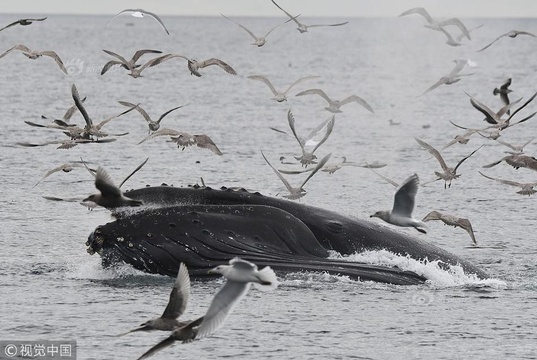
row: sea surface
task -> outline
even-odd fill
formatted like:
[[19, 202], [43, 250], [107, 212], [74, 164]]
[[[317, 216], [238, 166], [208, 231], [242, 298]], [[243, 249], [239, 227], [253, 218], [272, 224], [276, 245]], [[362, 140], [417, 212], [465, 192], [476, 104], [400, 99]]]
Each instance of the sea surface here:
[[[346, 104], [336, 118], [333, 134], [317, 151], [319, 157], [332, 153], [331, 164], [343, 158], [358, 163], [384, 162], [388, 165], [377, 171], [399, 183], [415, 172], [421, 181], [413, 216], [420, 219], [433, 209], [471, 219], [479, 245], [474, 247], [466, 231], [430, 221], [427, 235], [405, 228], [397, 229], [435, 244], [477, 264], [492, 276], [482, 281], [454, 267], [446, 272], [433, 263], [419, 262], [384, 251], [352, 255], [348, 259], [400, 267], [423, 274], [431, 280], [421, 286], [397, 286], [360, 281], [319, 273], [282, 274], [278, 290], [264, 293], [252, 289], [214, 336], [189, 344], [177, 344], [156, 354], [153, 359], [520, 359], [537, 359], [537, 271], [536, 198], [516, 194], [517, 189], [482, 177], [478, 170], [490, 176], [524, 182], [536, 181], [536, 172], [522, 168], [517, 170], [503, 163], [487, 170], [480, 167], [505, 157], [508, 147], [475, 134], [466, 145], [456, 144], [441, 152], [451, 167], [475, 149], [483, 147], [457, 169], [461, 176], [445, 190], [443, 181], [432, 182], [440, 164], [414, 141], [415, 136], [440, 149], [462, 131], [449, 122], [473, 128], [484, 128], [483, 115], [473, 108], [465, 91], [497, 111], [501, 100], [491, 92], [511, 76], [511, 99], [529, 99], [537, 90], [537, 40], [531, 37], [503, 38], [482, 53], [475, 51], [513, 29], [537, 33], [537, 19], [463, 19], [470, 29], [483, 24], [462, 47], [449, 47], [443, 34], [423, 27], [424, 19], [416, 15], [400, 18], [370, 19], [350, 18], [346, 26], [313, 28], [301, 35], [290, 22], [274, 31], [265, 46], [257, 49], [246, 32], [222, 17], [161, 17], [171, 33], [170, 37], [152, 19], [117, 18], [107, 26], [108, 16], [49, 16], [45, 22], [13, 27], [0, 32], [0, 52], [22, 43], [34, 50], [56, 50], [70, 72], [65, 76], [51, 58], [28, 59], [16, 50], [0, 59], [0, 119], [3, 130], [0, 139], [0, 297], [1, 340], [77, 340], [79, 359], [135, 359], [168, 334], [156, 332], [116, 336], [163, 312], [174, 279], [140, 272], [128, 266], [104, 270], [98, 256], [86, 253], [86, 238], [99, 225], [112, 221], [109, 210], [98, 208], [91, 211], [77, 202], [53, 202], [42, 197], [83, 198], [96, 192], [92, 178], [84, 168], [54, 174], [34, 186], [48, 170], [67, 162], [85, 160], [93, 167], [103, 165], [117, 184], [147, 157], [150, 161], [122, 187], [128, 189], [164, 183], [182, 186], [204, 182], [208, 187], [240, 186], [280, 198], [287, 190], [260, 155], [262, 150], [272, 164], [281, 169], [300, 169], [299, 165], [280, 165], [279, 157], [291, 160], [301, 152], [295, 138], [270, 130], [270, 126], [289, 132], [286, 113], [292, 109], [298, 133], [304, 136], [331, 116], [320, 96], [293, 96], [300, 91], [317, 87], [339, 100], [353, 94], [363, 97], [376, 111], [371, 113], [357, 103]], [[17, 146], [17, 142], [39, 143], [65, 138], [59, 130], [30, 127], [24, 121], [48, 124], [40, 115], [59, 119], [72, 104], [71, 85], [75, 83], [95, 123], [127, 109], [116, 101], [138, 103], [155, 119], [172, 107], [190, 103], [164, 118], [161, 126], [211, 137], [225, 155], [219, 156], [194, 146], [182, 151], [162, 136], [137, 145], [148, 133], [147, 123], [134, 111], [109, 123], [102, 129], [113, 133], [130, 132], [113, 143], [80, 145], [65, 151], [53, 145], [32, 148]], [[348, 166], [332, 174], [318, 172], [306, 185], [307, 195], [299, 201], [363, 219], [392, 206], [394, 187], [366, 168]], [[239, 73], [234, 77], [213, 66], [202, 70], [202, 78], [191, 76], [183, 59], [174, 59], [146, 70], [136, 80], [117, 66], [101, 77], [102, 66], [112, 58], [101, 50], [108, 49], [129, 58], [139, 49], [154, 49], [198, 59], [220, 58]], [[185, 319], [202, 315], [224, 280], [193, 282]], [[462, 70], [473, 75], [418, 96], [454, 67], [453, 59], [470, 59], [476, 65]], [[287, 102], [275, 103], [267, 86], [246, 76], [256, 74], [266, 75], [280, 91], [302, 76], [321, 76], [292, 88]], [[537, 136], [535, 118], [503, 131], [501, 140], [519, 145]], [[261, 35], [283, 18], [234, 18]], [[304, 18], [305, 23], [334, 23], [343, 19]], [[301, 183], [307, 174], [285, 175], [294, 186]], [[537, 103], [531, 103], [515, 120], [537, 111]], [[0, 23], [7, 24], [21, 16], [0, 14]], [[537, 143], [526, 146], [527, 154], [536, 154]], [[70, 121], [83, 125], [79, 112]]]

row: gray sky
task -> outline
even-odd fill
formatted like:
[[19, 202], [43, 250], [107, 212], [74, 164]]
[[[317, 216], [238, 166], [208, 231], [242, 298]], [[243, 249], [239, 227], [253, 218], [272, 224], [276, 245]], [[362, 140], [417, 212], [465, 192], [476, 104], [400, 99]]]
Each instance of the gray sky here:
[[[414, 7], [425, 7], [433, 17], [537, 17], [537, 0], [278, 0], [277, 3], [292, 14], [299, 13], [305, 16], [337, 16], [344, 17], [397, 16], [402, 12]], [[274, 6], [270, 0], [130, 0], [91, 0], [87, 1], [75, 0], [0, 0], [0, 14], [22, 13], [37, 14], [115, 14], [126, 8], [140, 8], [162, 15], [202, 15], [217, 16], [221, 13], [233, 16], [278, 16], [282, 15], [281, 11]]]

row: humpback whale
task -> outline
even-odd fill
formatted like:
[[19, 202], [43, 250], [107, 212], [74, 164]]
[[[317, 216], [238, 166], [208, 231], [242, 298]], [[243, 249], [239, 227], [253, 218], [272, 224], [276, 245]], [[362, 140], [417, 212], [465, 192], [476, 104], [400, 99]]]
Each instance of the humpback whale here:
[[199, 187], [175, 187], [163, 185], [147, 187], [124, 192], [129, 198], [143, 202], [144, 206], [133, 208], [118, 208], [113, 211], [115, 221], [97, 227], [90, 235], [86, 244], [90, 254], [99, 253], [104, 265], [125, 262], [137, 269], [151, 273], [175, 276], [182, 261], [186, 264], [192, 277], [199, 278], [209, 277], [208, 270], [236, 256], [261, 266], [269, 266], [278, 273], [307, 271], [326, 272], [356, 279], [395, 284], [419, 284], [425, 282], [426, 278], [413, 272], [393, 267], [354, 262], [329, 258], [331, 250], [345, 256], [368, 250], [385, 250], [418, 260], [438, 261], [443, 266], [456, 265], [461, 266], [467, 274], [474, 274], [480, 278], [487, 278], [488, 274], [471, 263], [428, 242], [366, 220], [362, 220], [324, 209], [240, 189]]

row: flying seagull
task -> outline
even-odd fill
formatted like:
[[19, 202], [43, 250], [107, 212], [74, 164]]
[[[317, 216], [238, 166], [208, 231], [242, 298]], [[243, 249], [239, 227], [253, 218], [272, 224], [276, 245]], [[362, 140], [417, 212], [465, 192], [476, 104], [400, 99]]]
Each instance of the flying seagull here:
[[169, 36], [170, 35], [168, 30], [160, 18], [155, 14], [151, 12], [143, 10], [144, 9], [125, 9], [113, 17], [108, 23], [110, 23], [112, 20], [121, 15], [126, 14], [130, 15], [137, 18], [143, 18], [144, 16], [148, 16], [152, 18], [157, 21], [166, 32]]
[[457, 227], [459, 227], [467, 231], [471, 238], [474, 244], [477, 245], [477, 243], [472, 226], [469, 220], [465, 218], [461, 218], [448, 214], [444, 214], [440, 212], [436, 211], [432, 211], [426, 215], [422, 220], [424, 222], [435, 220], [441, 220], [446, 225]]
[[175, 329], [170, 336], [153, 347], [141, 356], [138, 360], [145, 359], [160, 350], [171, 345], [176, 341], [188, 342], [206, 337], [215, 332], [224, 322], [239, 302], [248, 292], [252, 284], [259, 290], [268, 291], [276, 289], [278, 285], [278, 280], [273, 270], [268, 265], [259, 271], [255, 264], [238, 258], [233, 258], [228, 265], [221, 265], [209, 270], [209, 273], [223, 275], [227, 280], [225, 284], [215, 296], [212, 301], [204, 317], [197, 320], [186, 326]]
[[95, 175], [95, 187], [101, 192], [99, 193], [91, 195], [82, 201], [85, 202], [92, 202], [100, 206], [110, 209], [127, 206], [139, 206], [143, 205], [143, 202], [138, 200], [134, 200], [124, 195], [120, 188], [114, 184], [109, 174], [100, 166], [99, 166]]
[[250, 44], [258, 47], [262, 47], [266, 42], [266, 37], [273, 31], [280, 26], [292, 20], [293, 19], [290, 19], [273, 27], [263, 36], [257, 36], [251, 31], [243, 25], [234, 20], [231, 19], [222, 14], [221, 15], [221, 16], [234, 23], [238, 26], [244, 30], [254, 39], [254, 43]]
[[66, 173], [70, 172], [76, 168], [77, 167], [86, 167], [82, 163], [70, 162], [69, 163], [65, 163], [50, 170], [45, 173], [45, 175], [33, 186], [35, 187], [46, 178], [53, 174], [57, 172], [62, 171]]
[[426, 150], [432, 155], [436, 158], [442, 168], [443, 172], [439, 172], [435, 171], [435, 175], [439, 178], [437, 180], [443, 179], [445, 183], [443, 188], [447, 188], [449, 181], [449, 188], [451, 185], [451, 181], [461, 176], [456, 173], [457, 170], [460, 165], [477, 151], [481, 148], [481, 146], [465, 157], [458, 162], [454, 168], [449, 167], [445, 162], [439, 151], [430, 145], [419, 139], [415, 138], [416, 141]]
[[488, 48], [503, 37], [507, 37], [514, 38], [518, 36], [519, 35], [527, 35], [533, 37], [537, 37], [537, 36], [531, 33], [524, 31], [513, 30], [501, 35], [489, 44], [479, 50], [476, 51], [479, 52], [483, 51]]
[[143, 109], [139, 106], [132, 103], [127, 102], [123, 101], [118, 101], [120, 104], [131, 108], [134, 107], [143, 117], [147, 122], [148, 124], [149, 129], [149, 133], [151, 133], [151, 131], [155, 131], [159, 130], [160, 126], [160, 122], [161, 122], [163, 118], [173, 111], [183, 107], [189, 105], [189, 103], [171, 109], [167, 111], [160, 116], [158, 120], [155, 121], [151, 119], [151, 118], [144, 109]]
[[[310, 164], [314, 164], [317, 158], [314, 153], [328, 138], [332, 131], [335, 121], [335, 115], [315, 128], [305, 139], [298, 136], [295, 127], [295, 119], [290, 109], [288, 112], [288, 122], [291, 130], [295, 138], [298, 142], [302, 151], [302, 155], [299, 157], [295, 157], [304, 167]], [[313, 150], [309, 150], [312, 146]], [[324, 129], [324, 135], [322, 134]]]
[[185, 326], [191, 323], [191, 321], [180, 321], [176, 319], [184, 313], [187, 306], [190, 294], [190, 280], [188, 271], [185, 264], [181, 262], [175, 282], [169, 297], [169, 301], [163, 313], [160, 317], [146, 321], [138, 327], [131, 330], [119, 336], [139, 331], [150, 331], [155, 330], [168, 331], [172, 331], [176, 328]]
[[[504, 105], [507, 106], [511, 103], [510, 102], [508, 95], [512, 90], [508, 88], [511, 84], [512, 80], [513, 79], [509, 78], [499, 87], [501, 88], [494, 88], [493, 93], [493, 95], [497, 95], [499, 94], [501, 100]], [[510, 111], [508, 108], [507, 113], [507, 115], [510, 115]]]
[[462, 76], [472, 75], [474, 73], [464, 74], [460, 74], [460, 73], [466, 65], [474, 64], [468, 60], [464, 59], [456, 59], [452, 61], [456, 63], [456, 65], [448, 75], [442, 77], [421, 94], [417, 97], [420, 97], [431, 91], [444, 84], [446, 85], [450, 85], [460, 81]]
[[112, 66], [119, 65], [124, 68], [130, 71], [129, 75], [135, 78], [142, 77], [141, 72], [147, 68], [159, 64], [164, 56], [158, 57], [150, 60], [143, 65], [137, 64], [136, 63], [143, 54], [150, 53], [162, 53], [161, 51], [155, 50], [151, 50], [145, 49], [136, 51], [132, 58], [128, 61], [122, 56], [109, 50], [103, 49], [104, 52], [114, 57], [119, 60], [112, 60], [106, 63], [101, 71], [101, 75], [104, 75]]
[[298, 21], [297, 18], [299, 16], [293, 16], [285, 10], [278, 5], [274, 0], [271, 0], [273, 4], [286, 14], [289, 18], [297, 24], [297, 29], [300, 33], [304, 33], [308, 31], [308, 29], [313, 27], [332, 26], [340, 26], [344, 25], [348, 23], [348, 20], [347, 22], [332, 24], [325, 24], [311, 25], [307, 25]]
[[0, 55], [0, 58], [15, 50], [21, 51], [27, 58], [35, 60], [36, 59], [43, 56], [48, 56], [55, 60], [61, 71], [65, 74], [67, 74], [67, 70], [64, 64], [56, 52], [52, 51], [35, 51], [31, 50], [24, 45], [20, 44], [15, 46], [14, 46], [6, 51]]
[[223, 61], [219, 59], [215, 58], [211, 58], [203, 61], [199, 61], [195, 59], [191, 59], [185, 56], [178, 54], [168, 54], [161, 57], [153, 64], [150, 66], [154, 66], [170, 59], [175, 58], [181, 58], [187, 60], [187, 66], [191, 73], [191, 74], [201, 78], [202, 74], [197, 70], [213, 65], [217, 65], [226, 72], [233, 75], [237, 74], [235, 70], [229, 65]]
[[451, 25], [457, 26], [466, 37], [471, 41], [471, 37], [469, 32], [464, 24], [460, 19], [456, 18], [452, 18], [442, 21], [438, 21], [433, 19], [427, 11], [422, 7], [417, 7], [408, 10], [400, 14], [399, 17], [414, 14], [418, 14], [424, 17], [428, 24], [424, 25], [426, 27], [433, 30], [441, 31], [444, 26]]
[[357, 102], [365, 108], [372, 113], [374, 113], [374, 111], [370, 105], [366, 101], [360, 97], [356, 95], [351, 95], [340, 101], [334, 100], [328, 97], [328, 96], [323, 90], [319, 89], [309, 89], [296, 94], [296, 96], [300, 96], [314, 94], [318, 95], [325, 99], [328, 102], [329, 106], [324, 108], [328, 111], [334, 113], [341, 113], [340, 107], [351, 102]]
[[369, 217], [377, 217], [393, 225], [405, 227], [413, 227], [418, 231], [422, 233], [426, 233], [425, 229], [427, 226], [422, 222], [413, 218], [412, 215], [415, 203], [415, 197], [417, 193], [419, 185], [419, 178], [417, 174], [413, 174], [402, 183], [397, 189], [394, 196], [394, 202], [392, 210], [382, 211], [377, 211]]
[[175, 130], [167, 128], [163, 128], [154, 132], [138, 143], [138, 145], [152, 138], [159, 136], [170, 136], [171, 142], [175, 142], [179, 148], [181, 146], [183, 151], [187, 146], [196, 145], [201, 148], [205, 148], [210, 150], [217, 155], [224, 155], [210, 137], [204, 134], [196, 135], [192, 135], [186, 132], [182, 132]]
[[288, 87], [285, 91], [281, 92], [277, 91], [270, 81], [265, 76], [259, 75], [252, 75], [247, 77], [247, 78], [260, 81], [266, 84], [272, 92], [274, 96], [273, 100], [280, 102], [287, 101], [287, 94], [291, 88], [298, 84], [311, 79], [319, 78], [321, 76], [309, 76], [303, 77], [297, 80], [290, 85]]
[[479, 171], [480, 174], [484, 177], [489, 179], [494, 180], [503, 184], [522, 188], [516, 193], [523, 195], [527, 195], [530, 196], [537, 192], [535, 189], [536, 185], [537, 187], [537, 182], [525, 183], [515, 182], [517, 181], [506, 180], [498, 178], [494, 178], [486, 175]]
[[19, 25], [24, 26], [31, 25], [33, 22], [38, 21], [43, 21], [47, 19], [47, 17], [43, 17], [45, 18], [35, 19], [20, 19], [14, 22], [7, 25], [0, 29], [0, 31], [1, 31], [15, 25]]
[[299, 187], [295, 188], [290, 185], [288, 181], [284, 178], [276, 168], [272, 165], [270, 163], [262, 152], [261, 153], [263, 157], [267, 163], [272, 169], [284, 184], [288, 191], [290, 195], [284, 195], [287, 199], [294, 200], [299, 199], [307, 194], [303, 188], [309, 179], [326, 164], [331, 155], [331, 153], [322, 158], [313, 170], [308, 176], [302, 183]]

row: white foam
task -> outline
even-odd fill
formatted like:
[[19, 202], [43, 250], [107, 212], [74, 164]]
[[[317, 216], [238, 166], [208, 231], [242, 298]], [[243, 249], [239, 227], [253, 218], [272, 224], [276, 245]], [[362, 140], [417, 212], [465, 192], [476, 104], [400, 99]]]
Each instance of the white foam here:
[[360, 262], [375, 265], [394, 267], [407, 271], [411, 271], [417, 274], [425, 277], [430, 285], [441, 287], [468, 286], [487, 286], [497, 288], [507, 286], [504, 281], [497, 279], [481, 279], [474, 274], [466, 274], [461, 266], [446, 264], [438, 260], [432, 261], [424, 260], [420, 261], [407, 256], [398, 255], [386, 250], [378, 251], [367, 251], [360, 253], [356, 253], [348, 256], [344, 256], [334, 251], [331, 252], [330, 258], [345, 261]]

